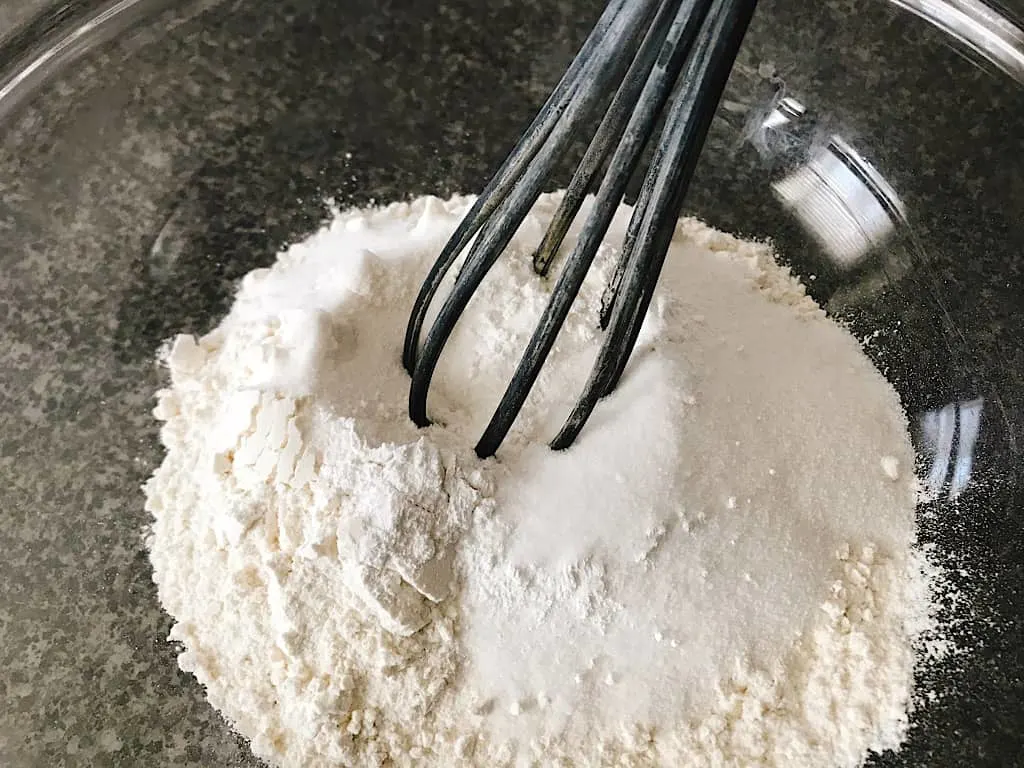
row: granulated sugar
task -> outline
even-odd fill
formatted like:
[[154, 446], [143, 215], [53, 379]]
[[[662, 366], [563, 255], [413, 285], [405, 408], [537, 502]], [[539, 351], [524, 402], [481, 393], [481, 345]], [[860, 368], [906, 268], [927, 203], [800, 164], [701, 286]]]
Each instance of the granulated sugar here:
[[637, 349], [619, 389], [602, 403], [571, 450], [555, 454], [546, 447], [580, 391], [600, 342], [597, 308], [630, 212], [623, 207], [522, 415], [496, 459], [482, 462], [471, 452], [549, 295], [550, 283], [533, 275], [529, 260], [561, 198], [547, 194], [538, 204], [467, 310], [435, 375], [428, 409], [436, 425], [419, 431], [406, 416], [407, 380], [399, 355], [407, 315], [424, 273], [472, 200], [426, 198], [381, 209], [339, 212], [329, 226], [244, 280], [229, 317], [203, 338], [178, 337], [165, 353], [172, 378], [156, 409], [168, 455], [145, 489], [154, 521], [149, 543], [160, 598], [176, 622], [171, 638], [185, 645], [179, 662], [206, 686], [210, 700], [270, 763], [284, 766], [473, 765], [857, 766], [873, 751], [897, 747], [906, 734], [918, 637], [929, 625], [929, 585], [915, 545], [913, 454], [899, 400], [850, 335], [825, 316], [764, 245], [745, 242], [688, 219], [681, 221]]

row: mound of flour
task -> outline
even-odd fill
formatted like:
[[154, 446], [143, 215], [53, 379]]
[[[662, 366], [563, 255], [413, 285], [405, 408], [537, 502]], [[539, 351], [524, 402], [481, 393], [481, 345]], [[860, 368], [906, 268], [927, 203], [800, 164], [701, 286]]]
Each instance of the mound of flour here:
[[544, 195], [460, 321], [434, 379], [429, 408], [435, 426], [418, 431], [406, 416], [408, 379], [398, 359], [407, 313], [426, 270], [472, 200], [425, 198], [380, 209], [337, 212], [331, 224], [244, 279], [230, 314], [209, 335], [177, 337], [164, 352], [171, 380], [155, 407], [167, 456], [145, 488], [153, 523], [148, 543], [161, 601], [176, 621], [170, 638], [183, 644], [179, 665], [205, 685], [210, 700], [266, 760], [280, 766], [478, 765], [857, 766], [870, 751], [897, 747], [905, 735], [915, 667], [915, 641], [928, 623], [929, 588], [915, 544], [913, 455], [899, 401], [847, 332], [826, 318], [764, 245], [746, 242], [691, 220], [680, 221], [661, 283], [627, 373], [570, 450], [554, 454], [546, 446], [580, 391], [600, 342], [596, 313], [630, 210], [622, 207], [546, 367], [498, 458], [482, 462], [471, 452], [548, 298], [551, 284], [533, 275], [529, 260], [561, 198]]

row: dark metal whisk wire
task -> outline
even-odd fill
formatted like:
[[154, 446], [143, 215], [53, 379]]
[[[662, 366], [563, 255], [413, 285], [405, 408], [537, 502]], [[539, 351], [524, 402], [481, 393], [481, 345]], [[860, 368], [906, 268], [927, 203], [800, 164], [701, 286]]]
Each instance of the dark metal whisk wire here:
[[[625, 368], [648, 310], [705, 137], [757, 0], [612, 0], [535, 120], [457, 228], [425, 280], [411, 313], [403, 350], [403, 363], [411, 378], [408, 413], [417, 426], [427, 426], [427, 392], [439, 358], [463, 310], [540, 195], [555, 164], [613, 84], [619, 85], [533, 259], [539, 275], [547, 273], [587, 194], [593, 190], [601, 167], [607, 167], [579, 236], [560, 271], [548, 303], [501, 400], [475, 449], [479, 457], [493, 456], [510, 429], [533, 386], [578, 293], [659, 118], [664, 114], [665, 122], [638, 196], [615, 270], [603, 296], [600, 322], [605, 334], [593, 370], [573, 410], [550, 446], [562, 450], [573, 443], [600, 399], [614, 390]], [[475, 235], [476, 239], [421, 345], [420, 335], [432, 302], [450, 269]]]

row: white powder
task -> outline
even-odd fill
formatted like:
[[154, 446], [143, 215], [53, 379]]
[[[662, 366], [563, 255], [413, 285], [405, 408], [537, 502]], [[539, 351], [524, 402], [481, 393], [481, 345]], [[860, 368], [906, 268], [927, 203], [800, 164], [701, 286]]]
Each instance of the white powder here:
[[472, 200], [425, 198], [376, 210], [338, 212], [330, 226], [281, 255], [275, 267], [247, 275], [228, 318], [204, 338], [178, 337], [165, 354], [172, 380], [156, 407], [168, 456], [145, 488], [154, 523], [149, 545], [161, 601], [176, 620], [171, 637], [185, 645], [179, 662], [206, 686], [210, 700], [269, 762], [283, 766], [470, 765], [857, 766], [871, 751], [897, 747], [906, 733], [918, 637], [927, 625], [929, 593], [915, 541], [913, 455], [898, 399], [847, 332], [827, 319], [764, 245], [745, 242], [690, 220], [681, 221], [636, 352], [617, 392], [602, 402], [574, 447], [559, 454], [546, 448], [583, 384], [600, 341], [595, 316], [630, 212], [623, 207], [521, 417], [495, 460], [479, 462], [470, 449], [493, 409], [549, 295], [550, 283], [533, 275], [529, 262], [560, 197], [543, 197], [467, 310], [436, 373], [428, 410], [437, 425], [418, 431], [405, 416], [408, 381], [398, 359], [407, 314], [424, 273]]

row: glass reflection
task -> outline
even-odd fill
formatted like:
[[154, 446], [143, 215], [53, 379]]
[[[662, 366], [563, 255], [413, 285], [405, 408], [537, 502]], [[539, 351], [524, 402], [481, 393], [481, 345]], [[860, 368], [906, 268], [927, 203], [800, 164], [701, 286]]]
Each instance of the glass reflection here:
[[1024, 31], [1012, 21], [989, 4], [980, 0], [889, 0], [896, 5], [906, 9], [938, 27], [998, 68], [1019, 82], [1024, 83]]
[[985, 398], [980, 398], [952, 403], [938, 409], [933, 409], [920, 414], [918, 418], [921, 451], [931, 463], [923, 480], [924, 488], [930, 497], [935, 498], [941, 494], [948, 480], [947, 497], [952, 500], [958, 497], [968, 486], [973, 470], [976, 443], [979, 435]]
[[859, 264], [867, 254], [883, 245], [896, 230], [897, 225], [906, 223], [905, 207], [895, 191], [874, 167], [841, 137], [833, 135], [825, 146], [813, 151], [807, 163], [771, 185], [775, 195], [792, 213], [840, 269], [849, 269]]
[[959, 404], [959, 435], [955, 462], [949, 492], [949, 498], [953, 499], [960, 495], [967, 486], [973, 467], [975, 445], [980, 429], [983, 399], [980, 398]]
[[766, 129], [777, 129], [782, 127], [793, 120], [799, 119], [806, 111], [805, 106], [794, 98], [788, 96], [783, 98], [767, 117], [764, 121], [763, 126]]
[[[771, 163], [778, 161], [787, 162], [802, 156], [807, 138], [801, 135], [801, 120], [807, 112], [805, 105], [792, 96], [782, 96], [777, 92], [774, 98], [765, 107], [753, 111], [744, 130], [745, 137], [763, 159]], [[803, 123], [813, 124], [813, 120], [807, 120]]]

